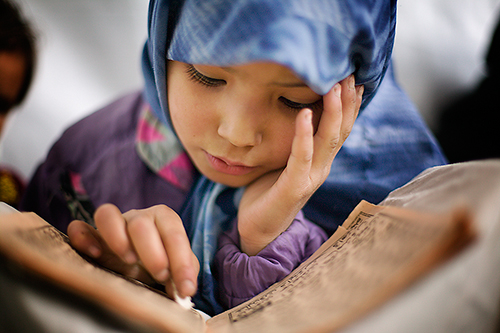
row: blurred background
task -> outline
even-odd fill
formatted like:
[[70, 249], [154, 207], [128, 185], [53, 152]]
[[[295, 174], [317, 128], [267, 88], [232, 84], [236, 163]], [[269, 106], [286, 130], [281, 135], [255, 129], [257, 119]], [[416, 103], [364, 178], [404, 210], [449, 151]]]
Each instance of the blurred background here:
[[25, 16], [33, 23], [38, 40], [38, 65], [30, 91], [24, 103], [10, 115], [0, 143], [0, 163], [16, 168], [25, 178], [30, 177], [37, 165], [44, 158], [52, 144], [68, 125], [103, 106], [122, 94], [141, 87], [143, 82], [140, 64], [141, 53], [147, 34], [147, 16], [148, 0], [14, 0], [21, 8]]
[[[27, 18], [32, 21], [38, 36], [38, 66], [33, 84], [25, 102], [10, 116], [0, 142], [0, 163], [16, 168], [27, 180], [44, 157], [51, 145], [67, 126], [123, 94], [142, 86], [140, 58], [146, 34], [148, 0], [17, 0]], [[398, 7], [399, 12], [394, 57], [394, 63], [398, 80], [414, 102], [433, 131], [438, 131], [441, 112], [453, 102], [474, 90], [487, 75], [485, 59], [500, 12], [500, 0], [399, 0]]]

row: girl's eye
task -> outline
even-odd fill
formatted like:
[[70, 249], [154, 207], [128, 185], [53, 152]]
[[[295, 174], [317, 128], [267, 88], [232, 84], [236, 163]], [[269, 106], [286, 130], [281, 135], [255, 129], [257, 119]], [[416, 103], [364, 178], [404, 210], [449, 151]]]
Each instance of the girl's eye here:
[[281, 96], [279, 99], [284, 105], [294, 111], [299, 111], [305, 108], [311, 109], [314, 112], [319, 112], [323, 110], [323, 100], [322, 98], [315, 102], [311, 103], [298, 103]]
[[226, 84], [226, 80], [217, 79], [209, 77], [201, 73], [192, 65], [188, 65], [186, 72], [191, 80], [206, 86], [209, 87], [217, 87]]

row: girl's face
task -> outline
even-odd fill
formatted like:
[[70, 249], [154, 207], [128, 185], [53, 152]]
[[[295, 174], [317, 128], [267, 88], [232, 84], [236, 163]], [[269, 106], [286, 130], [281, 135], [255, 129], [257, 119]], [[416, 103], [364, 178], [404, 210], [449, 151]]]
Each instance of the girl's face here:
[[266, 173], [283, 169], [286, 165], [295, 131], [295, 119], [299, 111], [305, 107], [313, 110], [313, 123], [316, 129], [323, 109], [322, 98], [308, 87], [286, 67], [273, 63], [256, 63], [227, 67], [219, 67], [204, 65], [192, 65], [175, 61], [168, 61], [167, 79], [169, 111], [173, 126], [181, 142], [198, 170], [211, 180], [233, 187], [245, 186]]

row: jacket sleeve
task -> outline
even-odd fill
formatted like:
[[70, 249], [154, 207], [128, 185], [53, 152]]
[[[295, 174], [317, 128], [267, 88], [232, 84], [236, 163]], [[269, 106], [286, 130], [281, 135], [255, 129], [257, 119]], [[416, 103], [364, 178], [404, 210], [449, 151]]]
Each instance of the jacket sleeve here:
[[214, 259], [214, 268], [218, 282], [220, 302], [227, 308], [231, 308], [253, 297], [282, 279], [317, 250], [327, 238], [326, 233], [318, 226], [305, 218], [302, 212], [299, 212], [289, 228], [255, 256], [249, 256], [241, 251], [239, 247], [239, 238], [236, 222], [232, 229], [222, 234], [219, 238], [219, 246]]

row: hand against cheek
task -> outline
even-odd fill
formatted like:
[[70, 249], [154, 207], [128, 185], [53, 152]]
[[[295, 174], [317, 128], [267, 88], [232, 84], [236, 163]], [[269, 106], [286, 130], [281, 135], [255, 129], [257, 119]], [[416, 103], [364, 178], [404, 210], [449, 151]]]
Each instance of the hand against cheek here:
[[295, 136], [292, 143], [291, 153], [286, 166], [284, 170], [266, 174], [247, 186], [240, 202], [238, 214], [238, 229], [240, 236], [241, 250], [249, 255], [255, 255], [279, 235], [288, 228], [296, 215], [312, 195], [327, 178], [334, 158], [349, 135], [360, 108], [363, 91], [363, 86], [354, 87], [354, 78], [352, 75], [336, 85], [323, 98], [324, 109], [315, 135], [312, 123], [312, 110], [304, 109], [297, 115], [296, 122]]
[[181, 297], [191, 296], [195, 293], [199, 264], [191, 250], [189, 241], [181, 220], [175, 212], [166, 206], [160, 205], [141, 210], [132, 210], [122, 214], [116, 206], [109, 204], [104, 204], [97, 209], [94, 218], [97, 229], [81, 221], [73, 221], [68, 227], [68, 237], [75, 248], [93, 258], [100, 264], [110, 269], [149, 284], [156, 282], [165, 284], [167, 293], [172, 296], [172, 285], [168, 282], [171, 277]]

